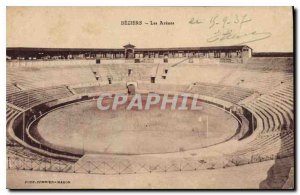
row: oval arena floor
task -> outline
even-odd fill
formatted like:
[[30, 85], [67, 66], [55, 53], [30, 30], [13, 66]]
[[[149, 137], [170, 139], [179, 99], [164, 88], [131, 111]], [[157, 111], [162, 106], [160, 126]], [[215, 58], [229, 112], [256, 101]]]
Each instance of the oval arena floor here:
[[79, 154], [138, 154], [165, 153], [176, 152], [206, 147], [226, 141], [233, 137], [238, 127], [238, 123], [236, 119], [226, 112], [209, 104], [201, 103], [203, 110], [170, 110], [170, 108], [161, 111], [160, 107], [153, 107], [148, 110], [126, 110], [123, 106], [114, 111], [110, 110], [102, 111], [97, 108], [96, 101], [88, 101], [86, 102], [76, 103], [53, 111], [44, 116], [34, 127], [37, 138], [43, 140], [42, 143], [59, 150]]

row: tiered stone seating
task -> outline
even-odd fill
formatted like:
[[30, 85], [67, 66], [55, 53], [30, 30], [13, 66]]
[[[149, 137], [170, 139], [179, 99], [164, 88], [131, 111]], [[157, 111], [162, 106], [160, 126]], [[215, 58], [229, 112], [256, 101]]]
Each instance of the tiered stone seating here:
[[175, 84], [173, 83], [187, 84], [197, 82], [209, 83], [213, 83], [217, 84], [229, 76], [233, 73], [234, 69], [230, 68], [226, 68], [225, 66], [213, 65], [207, 66], [209, 65], [198, 65], [186, 63], [182, 63], [174, 67], [169, 67], [168, 72], [166, 75], [166, 78], [164, 82], [171, 83]]
[[291, 90], [292, 86], [289, 84], [282, 86], [278, 89], [268, 94], [263, 95], [252, 102], [244, 106], [248, 109], [255, 114], [258, 121], [262, 121], [262, 124], [259, 124], [257, 129], [255, 130], [260, 132], [257, 137], [252, 141], [247, 144], [245, 148], [240, 149], [240, 151], [234, 153], [233, 156], [250, 156], [259, 158], [264, 157], [288, 156], [293, 154], [294, 142], [294, 130], [293, 124], [294, 120], [293, 115], [293, 91]]
[[58, 67], [52, 68], [46, 68], [40, 67], [42, 68], [11, 68], [7, 70], [7, 77], [8, 83], [15, 83], [24, 88], [25, 89], [30, 89], [47, 87], [54, 86], [74, 84], [95, 82], [96, 80], [90, 68], [91, 67], [66, 67], [62, 68]]
[[[152, 69], [156, 69], [156, 64], [135, 64], [132, 63], [128, 64], [105, 64], [97, 65], [92, 67], [92, 70], [95, 74], [95, 76], [99, 77], [99, 81], [107, 81], [109, 77], [113, 82], [117, 82], [131, 80], [150, 81], [151, 73]], [[131, 73], [132, 74], [128, 75], [128, 70], [131, 69]]]
[[122, 83], [114, 83], [116, 84], [104, 85], [96, 85], [98, 84], [93, 85], [77, 87], [76, 86], [72, 87], [73, 91], [78, 94], [86, 94], [91, 93], [104, 92], [117, 91], [122, 90], [126, 90], [126, 85]]
[[241, 121], [241, 125], [240, 129], [241, 135], [239, 138], [245, 137], [243, 136], [248, 133], [250, 125], [249, 124], [249, 120], [241, 113], [237, 112], [236, 114], [240, 121]]
[[[36, 153], [35, 148], [34, 150], [30, 150], [30, 148], [27, 148], [22, 145], [17, 141], [11, 133], [7, 133], [6, 142], [7, 156], [10, 164], [8, 166], [18, 169], [20, 165], [24, 171], [27, 168], [26, 163], [35, 163], [39, 164], [41, 162], [49, 162], [54, 165], [54, 164], [59, 163], [58, 162], [63, 164], [68, 163], [71, 161], [77, 160], [77, 157], [73, 156], [69, 158], [63, 158], [68, 160], [62, 160], [63, 155], [61, 155], [49, 152], [45, 150], [42, 154], [38, 152]], [[22, 112], [8, 106], [7, 107], [7, 123], [6, 121], [7, 127], [7, 131], [10, 131], [11, 126], [16, 116]], [[28, 142], [23, 144], [28, 145]], [[22, 164], [21, 166], [20, 164], [20, 160]], [[39, 150], [38, 147], [37, 150]], [[55, 160], [58, 159], [60, 160]]]
[[[62, 170], [66, 171], [70, 168], [69, 165], [72, 165], [72, 162], [66, 160], [58, 159], [52, 157], [48, 157], [31, 151], [18, 144], [14, 144], [16, 145], [8, 145], [7, 148], [7, 154], [8, 162], [10, 162], [6, 165], [8, 166], [12, 169], [33, 170], [43, 170], [43, 168], [39, 166], [43, 163], [44, 168], [44, 170], [62, 171]], [[49, 163], [49, 165], [45, 164], [44, 163]]]
[[60, 87], [44, 88], [40, 88], [28, 90], [25, 90], [17, 92], [10, 94], [7, 95], [7, 102], [12, 104], [18, 107], [23, 109], [27, 109], [39, 104], [49, 101], [66, 97], [71, 96], [72, 94], [64, 85]]
[[[251, 103], [245, 106], [247, 107], [251, 110], [257, 110], [255, 111], [261, 114], [259, 114], [264, 120], [265, 127], [264, 130], [265, 132], [277, 130], [286, 129], [290, 128], [292, 123], [293, 123], [294, 118], [293, 117], [293, 92], [291, 91], [287, 91], [284, 86], [279, 89], [267, 95], [263, 95]], [[286, 91], [285, 95], [284, 93], [283, 95], [282, 91]], [[289, 85], [286, 87], [289, 88]]]
[[[6, 108], [6, 127], [7, 129], [10, 123], [10, 122], [21, 112], [17, 110], [8, 106]], [[7, 145], [10, 146], [14, 146], [15, 144], [16, 143], [7, 137], [6, 142]]]
[[11, 120], [19, 113], [19, 111], [14, 109], [7, 106], [6, 113], [6, 125], [8, 125]]
[[99, 86], [90, 86], [82, 87], [74, 88], [72, 89], [76, 92], [74, 93], [80, 94], [93, 93], [97, 92], [102, 91], [102, 87], [98, 85]]
[[[29, 160], [36, 160], [46, 162], [50, 162], [50, 161], [55, 163], [56, 161], [55, 159], [38, 154], [27, 149], [22, 146], [15, 141], [8, 137], [6, 139], [7, 157], [9, 158], [20, 159], [25, 162], [24, 159], [25, 158]], [[6, 112], [6, 123], [7, 129], [12, 120], [21, 112], [17, 110], [8, 106], [7, 105]], [[13, 163], [8, 166], [18, 166], [17, 162]], [[67, 163], [66, 161], [59, 160], [60, 162], [64, 162]], [[22, 168], [27, 167], [23, 165]], [[13, 159], [12, 162], [14, 161]]]
[[13, 85], [14, 84], [7, 83], [6, 86], [6, 93], [9, 94], [20, 91], [21, 89]]
[[[261, 58], [257, 59], [251, 59], [245, 64], [214, 64], [192, 63], [194, 64], [186, 63], [182, 63], [174, 67], [170, 66], [166, 78], [163, 82], [170, 83], [176, 83], [185, 84], [197, 82], [218, 84], [222, 85], [231, 86], [239, 86], [242, 88], [244, 88], [257, 91], [261, 93], [268, 93], [272, 89], [278, 86], [283, 83], [290, 82], [293, 78], [292, 70], [293, 68], [293, 63], [292, 59], [280, 58], [265, 58], [262, 60], [258, 60]], [[289, 67], [287, 71], [281, 71], [280, 66]], [[252, 61], [255, 64], [251, 64]], [[257, 65], [258, 62], [261, 65]]]
[[213, 97], [224, 100], [229, 102], [236, 103], [237, 103], [248, 97], [253, 94], [253, 92], [249, 90], [243, 89], [238, 87], [224, 86], [215, 84], [201, 83], [198, 82], [193, 85], [190, 91], [190, 92], [195, 93], [202, 95]]
[[293, 59], [292, 57], [286, 58], [288, 57], [252, 57], [254, 58], [250, 58], [246, 63], [246, 65], [248, 69], [257, 69], [265, 71], [279, 71], [284, 72], [282, 71], [291, 72], [293, 71]]
[[272, 89], [279, 87], [282, 83], [289, 83], [293, 80], [293, 76], [291, 73], [281, 72], [265, 72], [257, 70], [258, 71], [243, 69], [236, 69], [238, 70], [234, 71], [234, 75], [229, 76], [231, 77], [227, 77], [219, 84], [230, 85], [237, 85], [243, 88], [254, 90], [255, 90], [261, 93], [267, 93]]
[[162, 84], [144, 83], [139, 83], [138, 85], [138, 89], [142, 91], [153, 92], [159, 92], [163, 93], [174, 92], [187, 92], [189, 87], [189, 85], [182, 85], [166, 84]]
[[253, 158], [262, 159], [258, 161], [260, 161], [266, 158], [274, 159], [278, 157], [284, 157], [288, 156], [293, 155], [294, 151], [293, 149], [294, 147], [294, 138], [293, 133], [287, 133], [283, 134], [274, 134], [272, 135], [268, 134], [262, 135], [250, 142], [244, 147], [230, 155], [230, 156], [235, 157], [248, 157], [248, 158], [253, 160]]

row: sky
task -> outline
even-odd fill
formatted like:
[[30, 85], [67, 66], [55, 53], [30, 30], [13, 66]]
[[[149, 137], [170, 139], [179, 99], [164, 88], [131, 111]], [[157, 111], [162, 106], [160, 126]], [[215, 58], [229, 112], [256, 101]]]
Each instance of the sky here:
[[[293, 52], [293, 16], [291, 7], [7, 7], [6, 20], [7, 47], [39, 47], [62, 48], [120, 48], [129, 42], [139, 48], [197, 47], [233, 45], [239, 45], [244, 44], [253, 48], [255, 52]], [[125, 21], [141, 21], [142, 25], [120, 25]], [[171, 25], [159, 25], [167, 21]]]

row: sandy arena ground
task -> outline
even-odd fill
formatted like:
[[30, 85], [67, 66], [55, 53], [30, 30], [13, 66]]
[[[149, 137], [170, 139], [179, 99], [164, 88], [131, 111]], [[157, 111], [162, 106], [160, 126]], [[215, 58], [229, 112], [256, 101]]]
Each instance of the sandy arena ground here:
[[220, 109], [207, 104], [202, 104], [204, 110], [194, 111], [188, 110], [184, 111], [176, 110], [161, 110], [155, 107], [147, 111], [144, 110], [140, 111], [137, 110], [129, 111], [122, 109], [115, 111], [100, 111], [96, 105], [96, 101], [90, 101], [88, 102], [76, 103], [54, 111], [48, 114], [39, 121], [35, 128], [37, 132], [35, 136], [45, 144], [54, 148], [79, 154], [142, 154], [165, 153], [184, 151], [192, 149], [202, 148], [226, 141], [234, 135], [238, 126], [237, 121], [229, 114]]

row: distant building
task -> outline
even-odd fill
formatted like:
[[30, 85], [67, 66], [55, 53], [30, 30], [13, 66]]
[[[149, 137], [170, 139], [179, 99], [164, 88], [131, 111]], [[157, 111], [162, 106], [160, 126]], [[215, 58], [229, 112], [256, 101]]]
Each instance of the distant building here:
[[185, 58], [189, 57], [198, 58], [219, 58], [225, 62], [229, 60], [239, 62], [244, 62], [248, 59], [252, 57], [252, 48], [246, 45], [232, 46], [225, 46], [203, 47], [189, 47], [167, 48], [138, 48], [130, 43], [120, 48], [111, 49], [107, 48], [36, 48], [14, 47], [7, 47], [7, 59], [15, 60], [17, 59], [21, 60], [44, 59], [85, 59], [102, 58], [115, 59], [122, 58], [126, 59], [157, 58]]

